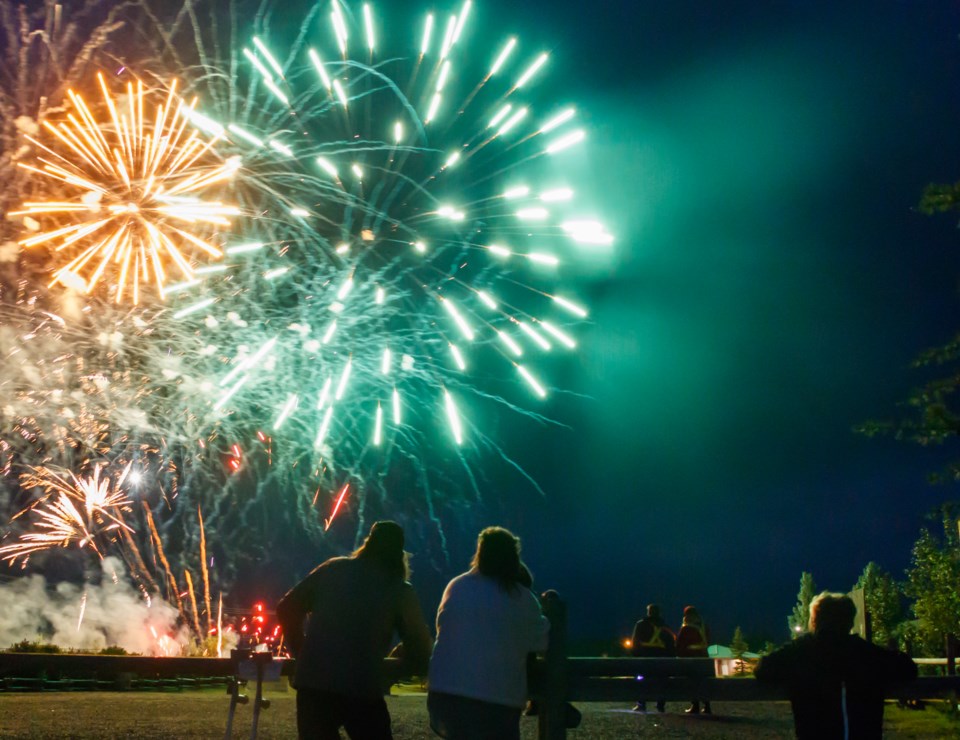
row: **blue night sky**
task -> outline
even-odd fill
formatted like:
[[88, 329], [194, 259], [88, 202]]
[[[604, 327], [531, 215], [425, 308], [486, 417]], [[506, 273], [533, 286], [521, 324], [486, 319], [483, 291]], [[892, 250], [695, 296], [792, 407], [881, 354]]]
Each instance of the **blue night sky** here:
[[[676, 624], [686, 604], [697, 605], [721, 643], [740, 625], [750, 639], [784, 641], [802, 570], [812, 572], [819, 587], [847, 591], [871, 559], [899, 578], [928, 511], [958, 493], [925, 480], [951, 452], [856, 435], [852, 428], [869, 419], [896, 419], [899, 405], [925, 377], [910, 364], [922, 349], [947, 342], [958, 330], [960, 243], [956, 216], [926, 217], [915, 210], [925, 184], [960, 181], [960, 3], [913, 0], [760, 0], [617, 2], [475, 0], [471, 47], [483, 64], [507, 35], [520, 36], [526, 48], [550, 50], [549, 84], [559, 106], [574, 103], [588, 133], [586, 145], [570, 154], [577, 194], [584, 194], [617, 237], [614, 247], [592, 247], [573, 257], [576, 297], [590, 307], [590, 323], [577, 331], [580, 350], [548, 363], [551, 397], [536, 409], [556, 425], [495, 407], [483, 427], [517, 465], [512, 468], [490, 449], [467, 453], [477, 477], [480, 500], [450, 489], [466, 479], [449, 450], [426, 450], [452, 471], [432, 491], [445, 540], [423, 513], [424, 492], [396, 487], [382, 513], [406, 524], [416, 587], [431, 620], [446, 582], [467, 567], [480, 527], [500, 523], [519, 534], [538, 589], [554, 588], [569, 602], [572, 639], [608, 640], [611, 650], [652, 601]], [[238, 603], [277, 598], [332, 548], [321, 546], [285, 560], [257, 552], [230, 597]], [[308, 1], [278, 6], [277, 27], [300, 22]], [[389, 15], [422, 14], [428, 4], [378, 0]], [[431, 5], [438, 12], [461, 6], [458, 1]]]
[[449, 528], [451, 562], [435, 573], [421, 563], [416, 574], [427, 610], [445, 578], [467, 562], [477, 527], [500, 522], [520, 533], [538, 587], [555, 588], [569, 599], [573, 635], [613, 640], [626, 634], [646, 603], [656, 600], [677, 623], [684, 604], [695, 603], [713, 625], [715, 640], [728, 641], [736, 624], [755, 635], [781, 641], [803, 569], [812, 572], [819, 587], [847, 591], [870, 559], [900, 577], [926, 513], [955, 492], [925, 482], [944, 454], [888, 439], [866, 439], [851, 431], [860, 421], [897, 416], [897, 405], [923, 377], [909, 365], [920, 350], [950, 339], [957, 328], [958, 237], [954, 217], [923, 217], [915, 208], [925, 184], [959, 179], [960, 6], [954, 3], [680, 2], [668, 3], [483, 3], [477, 16], [502, 15], [505, 24], [554, 42], [553, 82], [566, 79], [570, 97], [590, 119], [591, 145], [579, 167], [619, 237], [614, 251], [584, 256], [581, 268], [594, 322], [558, 383], [576, 394], [554, 402], [547, 411], [570, 430], [515, 420], [503, 431], [504, 445], [545, 490], [545, 498], [508, 477], [489, 486], [486, 503]]

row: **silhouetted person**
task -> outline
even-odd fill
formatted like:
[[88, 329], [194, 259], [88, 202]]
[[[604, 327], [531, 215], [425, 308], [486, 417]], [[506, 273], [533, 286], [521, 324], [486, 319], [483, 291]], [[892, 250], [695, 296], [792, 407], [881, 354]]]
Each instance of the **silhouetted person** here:
[[831, 740], [836, 739], [871, 740], [882, 738], [884, 695], [888, 685], [916, 678], [917, 667], [907, 655], [878, 647], [851, 633], [857, 608], [847, 595], [823, 592], [812, 601], [810, 609], [810, 632], [763, 658], [755, 671], [757, 680], [788, 686], [794, 717], [796, 735], [799, 740]]
[[437, 636], [430, 664], [428, 703], [431, 728], [439, 735], [450, 740], [518, 740], [521, 711], [527, 699], [526, 659], [530, 652], [544, 651], [547, 646], [549, 623], [542, 613], [539, 601], [526, 585], [531, 582], [529, 571], [521, 567], [518, 539], [508, 530], [490, 526], [481, 532], [470, 570], [454, 578], [446, 587], [437, 614]]
[[[631, 653], [634, 657], [673, 657], [675, 650], [675, 635], [667, 626], [661, 616], [659, 604], [649, 604], [646, 609], [646, 616], [635, 624], [632, 636]], [[645, 702], [639, 700], [633, 710], [638, 711], [646, 711]], [[665, 711], [665, 700], [661, 699], [656, 703], [657, 711], [661, 712]]]
[[[404, 662], [410, 670], [423, 672], [427, 664], [431, 639], [415, 593], [408, 580], [409, 570], [402, 528], [392, 521], [375, 522], [362, 546], [348, 557], [335, 557], [321, 564], [285, 595], [276, 608], [291, 655], [296, 659], [297, 721], [300, 739], [336, 740], [341, 725], [352, 739], [387, 740], [392, 738], [390, 718], [384, 699], [383, 661], [397, 633], [403, 641]], [[309, 622], [304, 635], [304, 618], [309, 614]]]
[[[685, 606], [683, 614], [682, 625], [676, 636], [676, 657], [695, 657], [702, 658], [709, 657], [708, 649], [709, 645], [708, 631], [698, 611], [692, 606]], [[686, 712], [690, 714], [696, 714], [700, 712], [701, 706], [699, 699], [695, 697]], [[702, 704], [702, 710], [704, 714], [712, 714], [710, 702], [706, 699]]]

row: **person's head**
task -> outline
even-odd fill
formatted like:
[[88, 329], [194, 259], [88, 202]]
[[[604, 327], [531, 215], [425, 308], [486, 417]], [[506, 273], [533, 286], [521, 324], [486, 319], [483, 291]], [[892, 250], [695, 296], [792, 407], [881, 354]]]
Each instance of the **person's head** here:
[[856, 614], [856, 606], [851, 598], [844, 594], [828, 592], [824, 591], [814, 598], [810, 605], [809, 630], [818, 635], [842, 635], [849, 634], [853, 627]]
[[686, 606], [683, 611], [683, 623], [687, 625], [701, 625], [702, 620], [696, 608], [692, 606]]
[[654, 621], [658, 621], [662, 619], [661, 616], [660, 606], [657, 604], [648, 604], [646, 608], [646, 613], [647, 617]]
[[353, 557], [370, 560], [375, 562], [390, 574], [405, 580], [409, 578], [409, 570], [408, 555], [404, 550], [404, 533], [402, 527], [394, 521], [385, 520], [374, 523], [362, 545], [353, 553]]
[[524, 575], [520, 558], [520, 540], [504, 527], [487, 527], [479, 533], [476, 551], [471, 562], [471, 567], [483, 575], [495, 579], [503, 589], [510, 590], [523, 583]]

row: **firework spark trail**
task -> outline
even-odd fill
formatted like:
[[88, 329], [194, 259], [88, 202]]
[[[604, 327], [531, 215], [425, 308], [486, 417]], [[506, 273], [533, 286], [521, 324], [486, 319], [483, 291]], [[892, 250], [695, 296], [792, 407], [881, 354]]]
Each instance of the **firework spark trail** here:
[[173, 595], [176, 600], [178, 611], [182, 614], [185, 612], [177, 583], [165, 554], [162, 541], [154, 521], [153, 515], [148, 505], [144, 502], [143, 506], [155, 550], [161, 562], [168, 580], [169, 585]]
[[330, 515], [325, 524], [325, 529], [328, 530], [336, 517], [344, 501], [349, 489], [349, 484], [345, 484], [337, 497], [336, 502]]
[[81, 598], [79, 614], [77, 625], [77, 631], [78, 633], [81, 629], [86, 608], [87, 600], [87, 593], [88, 592], [84, 591]]
[[199, 506], [197, 510], [200, 539], [200, 544], [199, 557], [204, 589], [204, 598], [206, 610], [207, 632], [210, 633], [212, 616], [209, 571], [207, 563], [206, 537], [202, 514]]
[[145, 563], [142, 557], [139, 546], [129, 531], [122, 529], [121, 532], [125, 546], [122, 552], [133, 558], [135, 567], [134, 578], [145, 580], [150, 591], [157, 589], [156, 583]]
[[218, 599], [217, 624], [217, 657], [222, 658], [223, 644], [222, 634], [223, 632], [222, 616], [223, 610], [223, 598], [221, 593]]
[[191, 606], [191, 617], [196, 635], [203, 637], [204, 633], [200, 630], [199, 614], [195, 592], [193, 584], [193, 579], [189, 569], [184, 569], [184, 574]]

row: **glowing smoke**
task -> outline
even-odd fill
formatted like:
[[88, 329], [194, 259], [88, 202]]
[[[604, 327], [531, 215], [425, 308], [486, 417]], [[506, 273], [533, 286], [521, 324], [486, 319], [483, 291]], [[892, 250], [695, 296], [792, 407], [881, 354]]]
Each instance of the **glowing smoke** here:
[[178, 610], [157, 597], [148, 603], [129, 583], [120, 560], [108, 557], [102, 563], [102, 573], [100, 584], [84, 584], [60, 583], [51, 587], [41, 575], [31, 575], [0, 585], [0, 601], [5, 605], [0, 612], [0, 646], [5, 647], [24, 640], [52, 643], [66, 649], [100, 650], [108, 646], [120, 646], [129, 652], [147, 655], [169, 653], [169, 647], [186, 645], [189, 641], [188, 630], [177, 625]]

